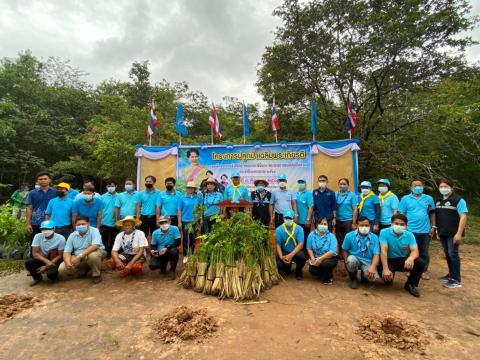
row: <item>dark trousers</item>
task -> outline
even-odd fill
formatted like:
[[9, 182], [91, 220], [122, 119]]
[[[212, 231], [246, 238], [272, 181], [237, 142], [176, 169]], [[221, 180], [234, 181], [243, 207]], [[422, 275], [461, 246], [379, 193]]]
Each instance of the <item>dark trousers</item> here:
[[174, 215], [176, 216], [169, 216], [171, 223], [171, 225], [179, 227], [178, 226], [178, 216]]
[[157, 228], [156, 221], [156, 217], [155, 215], [151, 215], [145, 216], [147, 215], [141, 215], [139, 219], [143, 222], [140, 226], [140, 230], [144, 232], [146, 238], [150, 234], [148, 233], [152, 234]]
[[[27, 270], [31, 275], [34, 280], [39, 280], [43, 279], [43, 278], [42, 274], [38, 274], [37, 271], [40, 267], [44, 266], [46, 264], [42, 261], [37, 259], [31, 258], [25, 262], [25, 266]], [[58, 265], [52, 268], [51, 268], [46, 271], [46, 276], [51, 280], [55, 280], [57, 279], [59, 274], [58, 271]]]
[[203, 216], [203, 223], [202, 234], [209, 233], [212, 227], [216, 222], [211, 216]]
[[160, 256], [152, 256], [150, 259], [149, 266], [150, 270], [155, 270], [160, 269], [162, 272], [166, 272], [167, 264], [170, 263], [170, 271], [175, 271], [179, 257], [179, 252], [177, 247], [168, 250], [164, 255]]
[[338, 245], [341, 248], [342, 245], [345, 237], [348, 232], [352, 231], [352, 226], [353, 222], [352, 220], [342, 221], [338, 221], [337, 219], [335, 229], [335, 235], [337, 239]]
[[189, 222], [182, 222], [183, 242], [183, 256], [187, 256], [189, 252], [189, 249], [192, 254], [194, 253], [195, 243], [195, 239], [196, 235], [194, 229], [193, 231], [189, 231], [186, 226], [190, 224]]
[[413, 233], [417, 243], [420, 257], [423, 260], [424, 264], [424, 272], [428, 272], [429, 262], [429, 253], [430, 235], [427, 233]]
[[34, 236], [37, 234], [41, 232], [40, 227], [39, 225], [32, 225], [32, 227], [31, 240], [33, 241]]
[[302, 249], [302, 250], [306, 255], [308, 260], [308, 254], [306, 244], [307, 246], [307, 240], [308, 236], [310, 233], [310, 228], [311, 230], [310, 224], [306, 225], [307, 224], [299, 224], [302, 228], [304, 232], [304, 246]]
[[110, 257], [111, 255], [112, 248], [116, 237], [119, 232], [117, 228], [115, 227], [108, 226], [102, 225], [100, 228], [100, 232], [102, 237], [102, 241], [105, 247], [107, 253], [107, 257]]
[[328, 281], [332, 279], [333, 279], [333, 269], [337, 266], [338, 262], [338, 258], [335, 256], [322, 261], [322, 262], [319, 266], [311, 265], [309, 267], [309, 271], [313, 276], [317, 276], [318, 277], [323, 281]]
[[274, 215], [275, 228], [277, 228], [278, 227], [284, 223], [283, 214], [280, 214], [275, 212]]
[[69, 236], [73, 231], [72, 226], [70, 225], [67, 226], [57, 227], [56, 226], [55, 231], [56, 233], [61, 235], [67, 240]]
[[392, 227], [391, 226], [391, 224], [379, 224], [379, 229], [380, 231], [386, 228]]
[[[421, 276], [424, 271], [424, 261], [420, 258], [415, 259], [413, 269], [409, 270], [404, 267], [404, 264], [407, 258], [407, 257], [403, 258], [388, 258], [388, 266], [391, 272], [395, 274], [395, 272], [409, 272], [410, 274], [407, 279], [406, 284], [409, 284], [418, 287], [419, 281], [420, 283]], [[381, 276], [383, 269], [381, 263], [378, 269]]]
[[450, 277], [454, 279], [459, 282], [461, 282], [461, 261], [459, 255], [459, 244], [454, 244], [453, 240], [453, 236], [440, 236], [440, 241], [442, 245], [445, 255], [447, 262]]
[[[302, 276], [302, 270], [307, 260], [307, 258], [304, 252], [300, 251], [292, 258], [292, 262], [296, 263], [295, 274], [297, 276]], [[292, 264], [286, 264], [278, 257], [276, 257], [277, 266], [279, 271], [280, 272], [286, 275], [290, 275], [291, 269]]]

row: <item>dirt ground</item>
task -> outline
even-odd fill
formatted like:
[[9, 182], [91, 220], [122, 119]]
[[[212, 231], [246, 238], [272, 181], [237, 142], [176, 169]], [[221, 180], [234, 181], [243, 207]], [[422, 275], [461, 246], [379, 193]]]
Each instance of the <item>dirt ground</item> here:
[[[223, 301], [187, 290], [157, 273], [146, 272], [141, 278], [121, 279], [115, 273], [105, 274], [103, 283], [93, 286], [87, 278], [52, 284], [47, 283], [32, 288], [27, 285], [31, 280], [24, 272], [0, 278], [0, 295], [12, 294], [33, 296], [40, 301], [0, 324], [0, 359], [50, 359], [54, 358], [101, 359], [295, 359], [400, 359], [406, 356], [410, 359], [475, 359], [480, 351], [480, 284], [477, 280], [480, 276], [480, 246], [464, 245], [462, 249], [463, 289], [445, 290], [436, 278], [446, 273], [446, 266], [438, 248], [432, 248], [431, 279], [420, 283], [421, 299], [416, 299], [403, 290], [404, 275], [398, 273], [393, 287], [376, 286], [350, 290], [346, 278], [337, 277], [332, 287], [323, 285], [306, 273], [303, 282], [291, 278], [261, 295], [266, 304], [244, 305], [229, 301]], [[192, 308], [204, 308], [220, 323], [214, 336], [200, 343], [194, 341], [169, 344], [154, 339], [152, 325], [165, 314], [182, 304]], [[415, 352], [397, 349], [373, 340], [366, 340], [359, 332], [358, 323], [373, 313], [402, 318], [421, 327], [427, 343], [424, 350]]]

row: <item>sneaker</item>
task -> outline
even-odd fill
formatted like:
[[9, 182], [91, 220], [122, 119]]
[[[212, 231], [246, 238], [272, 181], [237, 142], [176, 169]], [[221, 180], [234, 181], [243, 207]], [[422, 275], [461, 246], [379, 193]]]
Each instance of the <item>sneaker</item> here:
[[449, 289], [462, 288], [462, 287], [461, 283], [453, 279], [450, 279], [448, 282], [443, 285], [444, 287]]
[[323, 285], [332, 285], [333, 283], [333, 279], [326, 279], [328, 280], [323, 280]]
[[406, 283], [404, 287], [405, 290], [409, 292], [412, 296], [417, 297], [417, 298], [420, 297], [420, 293], [418, 291], [417, 287], [414, 286], [410, 284]]
[[439, 280], [444, 281], [442, 282], [448, 283], [451, 279], [450, 274], [447, 274], [447, 275], [440, 277], [439, 276]]
[[354, 279], [352, 279], [350, 283], [350, 288], [353, 289], [358, 289], [359, 286], [358, 281], [356, 278]]
[[102, 281], [102, 277], [100, 276], [94, 276], [96, 277], [92, 277], [92, 281], [94, 284], [98, 284]]
[[424, 280], [430, 280], [430, 277], [428, 273], [427, 272], [423, 272], [421, 278]]

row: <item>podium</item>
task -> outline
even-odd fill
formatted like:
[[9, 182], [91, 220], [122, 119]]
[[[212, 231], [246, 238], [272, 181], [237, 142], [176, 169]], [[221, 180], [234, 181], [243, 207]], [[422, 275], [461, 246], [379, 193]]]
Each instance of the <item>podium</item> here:
[[227, 218], [229, 218], [231, 213], [244, 212], [248, 212], [251, 217], [253, 204], [246, 200], [242, 199], [240, 199], [238, 203], [235, 203], [228, 199], [217, 204], [221, 209], [223, 215]]

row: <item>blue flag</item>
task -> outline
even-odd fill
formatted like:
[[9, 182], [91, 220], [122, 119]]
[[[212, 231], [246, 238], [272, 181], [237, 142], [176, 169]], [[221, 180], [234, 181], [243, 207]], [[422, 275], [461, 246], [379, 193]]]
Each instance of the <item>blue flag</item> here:
[[250, 137], [249, 120], [248, 115], [248, 110], [245, 104], [243, 104], [243, 119], [244, 135], [247, 139], [248, 138]]
[[311, 114], [311, 129], [312, 135], [314, 135], [315, 137], [317, 130], [317, 117], [318, 119], [317, 108], [316, 104], [312, 99], [311, 102], [310, 106]]
[[187, 129], [185, 123], [185, 119], [183, 111], [183, 107], [181, 103], [179, 103], [177, 107], [176, 122], [175, 128], [176, 128], [177, 133], [181, 135], [182, 137], [186, 137], [187, 135]]

